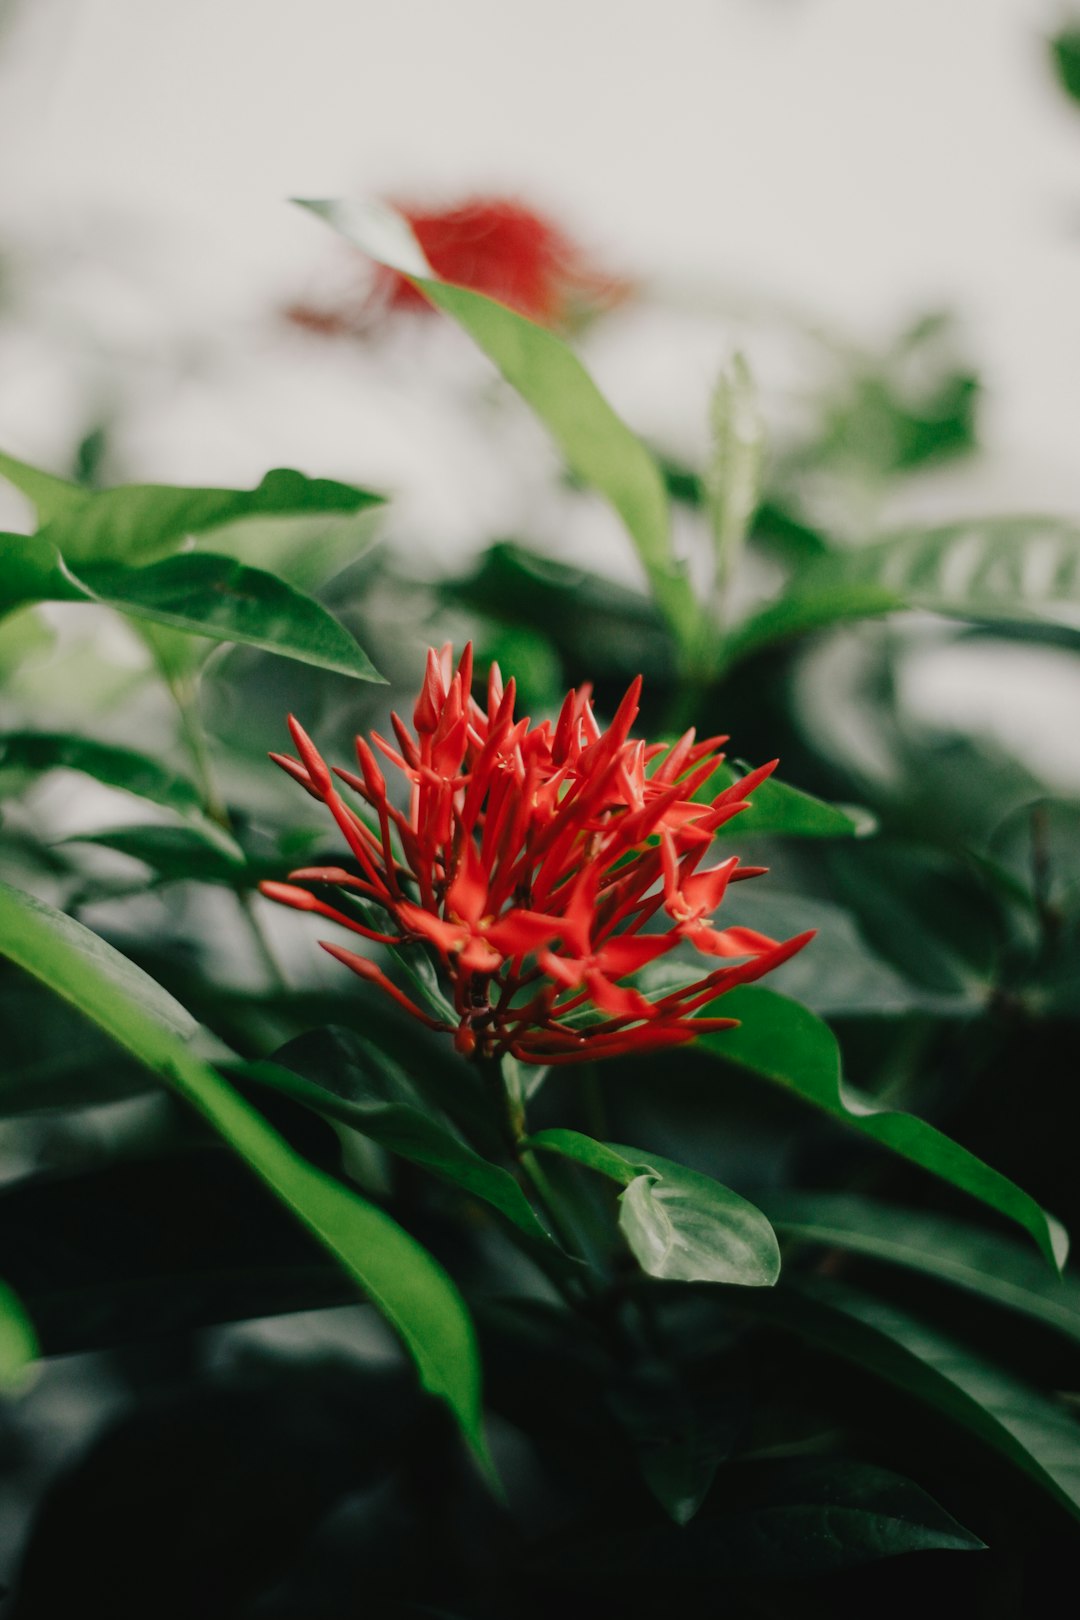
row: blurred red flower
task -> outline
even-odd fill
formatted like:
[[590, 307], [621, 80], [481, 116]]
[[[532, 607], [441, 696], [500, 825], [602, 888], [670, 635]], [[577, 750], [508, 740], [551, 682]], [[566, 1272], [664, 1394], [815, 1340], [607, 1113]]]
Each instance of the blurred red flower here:
[[[739, 812], [777, 762], [761, 767], [703, 802], [696, 797], [723, 758], [718, 737], [698, 742], [692, 730], [671, 746], [631, 740], [642, 681], [632, 683], [607, 731], [600, 730], [588, 685], [568, 693], [556, 723], [514, 719], [515, 689], [493, 665], [484, 706], [472, 699], [472, 651], [468, 646], [455, 670], [450, 649], [431, 651], [411, 730], [394, 714], [395, 746], [374, 732], [371, 741], [408, 783], [408, 810], [396, 807], [372, 746], [356, 738], [359, 773], [327, 766], [297, 721], [288, 721], [299, 757], [270, 756], [332, 812], [359, 869], [306, 868], [261, 887], [270, 898], [326, 917], [368, 940], [399, 946], [423, 943], [438, 959], [453, 1000], [455, 1023], [416, 1004], [370, 958], [325, 941], [324, 948], [431, 1028], [453, 1031], [458, 1051], [490, 1057], [507, 1053], [534, 1064], [566, 1063], [680, 1044], [733, 1021], [694, 1013], [728, 989], [759, 978], [801, 949], [810, 933], [779, 943], [749, 928], [715, 928], [712, 918], [730, 882], [761, 874], [732, 856], [712, 868], [699, 869], [716, 831]], [[652, 997], [624, 981], [682, 944], [725, 964]], [[342, 798], [335, 776], [375, 812], [376, 829]], [[340, 906], [332, 906], [298, 882], [336, 887]], [[378, 907], [384, 921], [375, 927], [370, 906]]]
[[[629, 291], [629, 282], [605, 275], [589, 264], [582, 250], [554, 222], [510, 198], [476, 197], [449, 209], [431, 210], [398, 203], [393, 204], [410, 225], [432, 269], [443, 280], [487, 294], [540, 324], [560, 327], [621, 300]], [[403, 274], [378, 265], [369, 296], [349, 308], [331, 309], [298, 302], [285, 312], [289, 321], [328, 336], [367, 328], [381, 309], [431, 310], [432, 306]]]

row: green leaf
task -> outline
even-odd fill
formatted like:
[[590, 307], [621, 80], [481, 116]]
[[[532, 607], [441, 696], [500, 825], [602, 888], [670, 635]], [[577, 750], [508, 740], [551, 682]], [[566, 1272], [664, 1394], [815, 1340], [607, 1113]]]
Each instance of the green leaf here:
[[199, 825], [166, 825], [126, 826], [88, 834], [70, 835], [62, 844], [87, 843], [108, 849], [144, 862], [164, 881], [188, 880], [237, 885], [252, 882], [243, 850], [230, 835], [209, 820]]
[[905, 530], [869, 545], [834, 552], [798, 572], [780, 597], [749, 617], [731, 633], [726, 654], [730, 663], [773, 643], [848, 620], [904, 609], [915, 609], [982, 623], [1013, 625], [1031, 623], [1080, 629], [1080, 526], [1043, 516], [981, 519], [927, 530]]
[[318, 602], [268, 573], [210, 553], [192, 552], [137, 569], [119, 568], [83, 570], [96, 599], [124, 613], [222, 641], [245, 643], [341, 674], [382, 683], [383, 679], [348, 631]]
[[1050, 1327], [1080, 1343], [1080, 1279], [1070, 1273], [1057, 1279], [1026, 1249], [992, 1232], [941, 1216], [880, 1203], [850, 1194], [770, 1193], [763, 1199], [769, 1219], [778, 1230], [804, 1241], [823, 1244], [934, 1277]]
[[461, 1188], [495, 1208], [528, 1237], [550, 1246], [551, 1240], [519, 1186], [509, 1172], [479, 1155], [449, 1128], [420, 1107], [380, 1096], [356, 1066], [350, 1067], [350, 1094], [345, 1097], [275, 1061], [257, 1061], [236, 1068], [233, 1072], [287, 1096], [327, 1118], [349, 1126], [399, 1156], [425, 1168], [449, 1184]]
[[839, 1355], [935, 1409], [980, 1438], [1031, 1477], [1075, 1517], [1080, 1518], [1080, 1427], [1067, 1413], [1020, 1380], [934, 1328], [894, 1306], [834, 1283], [800, 1279], [773, 1294], [757, 1308], [781, 1325]]
[[36, 1335], [30, 1321], [17, 1297], [7, 1286], [0, 1282], [0, 1390], [16, 1388], [21, 1384], [27, 1366], [39, 1356], [39, 1350]]
[[657, 602], [684, 651], [694, 648], [700, 632], [700, 615], [685, 569], [676, 561], [672, 549], [668, 503], [662, 474], [650, 453], [606, 401], [574, 353], [555, 335], [483, 294], [436, 279], [402, 218], [385, 210], [336, 202], [296, 199], [374, 259], [407, 275], [432, 303], [459, 322], [548, 428], [576, 478], [599, 491], [619, 514], [631, 536]]
[[38, 733], [25, 731], [0, 735], [0, 771], [16, 770], [41, 774], [56, 769], [73, 770], [89, 776], [109, 787], [115, 787], [183, 813], [196, 812], [200, 806], [200, 795], [195, 783], [151, 757], [129, 748], [67, 733]]
[[88, 493], [77, 485], [37, 468], [6, 453], [0, 451], [0, 475], [27, 497], [35, 508], [39, 527], [76, 510], [84, 504]]
[[1049, 42], [1050, 53], [1062, 87], [1074, 101], [1080, 102], [1080, 28], [1074, 24], [1063, 30]]
[[384, 682], [368, 658], [347, 630], [317, 601], [265, 571], [244, 565], [232, 558], [205, 552], [190, 552], [140, 568], [118, 566], [85, 568], [76, 576], [57, 548], [38, 536], [0, 535], [0, 615], [33, 600], [87, 601], [107, 605], [127, 615], [216, 640], [243, 643], [355, 678]]
[[[737, 836], [742, 834], [822, 838], [863, 836], [874, 828], [873, 819], [865, 812], [856, 816], [789, 785], [771, 776], [753, 791], [748, 807], [728, 825]], [[752, 768], [745, 761], [737, 761], [737, 769], [726, 761], [719, 766], [702, 791], [701, 797], [711, 797], [737, 780]]]
[[770, 1287], [779, 1275], [780, 1259], [775, 1233], [759, 1209], [715, 1180], [660, 1156], [633, 1148], [599, 1143], [574, 1131], [553, 1128], [530, 1138], [527, 1146], [561, 1154], [621, 1183], [619, 1226], [644, 1272], [657, 1278], [685, 1281], [715, 1282], [746, 1287]]
[[1060, 1271], [1068, 1251], [1068, 1236], [1061, 1224], [1013, 1182], [924, 1121], [912, 1115], [885, 1108], [849, 1087], [842, 1079], [839, 1050], [829, 1027], [804, 1007], [772, 991], [757, 987], [741, 987], [726, 994], [713, 1006], [724, 1015], [740, 1019], [740, 1027], [703, 1036], [697, 1048], [781, 1084], [825, 1112], [979, 1200], [1027, 1231], [1056, 1270]]
[[721, 373], [710, 401], [711, 452], [704, 476], [704, 486], [713, 536], [719, 588], [731, 577], [760, 501], [765, 452], [765, 430], [754, 383], [744, 356], [736, 352], [729, 370]]
[[82, 490], [0, 454], [0, 472], [34, 501], [42, 524], [38, 535], [74, 564], [151, 562], [175, 549], [188, 537], [246, 517], [351, 514], [380, 503], [382, 497], [333, 480], [308, 478], [293, 469], [272, 469], [253, 491], [161, 485], [126, 485], [95, 492]]
[[296, 1154], [211, 1066], [194, 1055], [177, 1031], [193, 1023], [159, 986], [90, 931], [37, 900], [0, 883], [0, 951], [73, 1004], [162, 1079], [201, 1115], [347, 1270], [400, 1334], [416, 1365], [424, 1387], [447, 1403], [480, 1460], [487, 1456], [480, 1424], [480, 1373], [475, 1337], [468, 1311], [453, 1282], [430, 1255], [381, 1210], [317, 1170]]
[[729, 1458], [746, 1424], [745, 1401], [728, 1391], [704, 1391], [691, 1387], [679, 1367], [661, 1372], [650, 1366], [647, 1371], [636, 1373], [610, 1390], [606, 1402], [634, 1444], [639, 1469], [649, 1490], [677, 1525], [687, 1525], [698, 1511], [713, 1484], [719, 1464]]
[[40, 542], [37, 537], [11, 533], [0, 533], [0, 617], [30, 603], [44, 601], [93, 600], [92, 594], [80, 580], [75, 577], [56, 548]]
[[801, 1580], [863, 1565], [877, 1560], [930, 1549], [959, 1551], [980, 1550], [984, 1545], [915, 1484], [882, 1468], [841, 1460], [758, 1463], [728, 1469], [730, 1483], [714, 1512], [712, 1497], [706, 1510], [685, 1526], [645, 1524], [617, 1531], [573, 1535], [543, 1543], [538, 1550], [545, 1576], [593, 1585], [617, 1572], [677, 1583], [739, 1581]]

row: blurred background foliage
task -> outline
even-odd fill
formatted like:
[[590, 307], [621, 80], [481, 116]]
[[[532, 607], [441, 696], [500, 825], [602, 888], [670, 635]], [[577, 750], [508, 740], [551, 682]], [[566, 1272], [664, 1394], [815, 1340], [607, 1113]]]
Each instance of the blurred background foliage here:
[[[641, 1614], [674, 1596], [740, 1616], [906, 1614], [917, 1601], [983, 1617], [1045, 1614], [1076, 1559], [1080, 1439], [1074, 1422], [1080, 1300], [995, 1213], [739, 1063], [702, 1048], [552, 1077], [537, 1102], [536, 1122], [635, 1143], [714, 1176], [761, 1204], [782, 1237], [789, 1283], [769, 1294], [669, 1282], [644, 1291], [622, 1255], [609, 1304], [574, 1335], [549, 1286], [483, 1202], [386, 1145], [386, 1110], [422, 1107], [486, 1153], [463, 1066], [315, 950], [317, 930], [262, 903], [257, 882], [342, 853], [319, 811], [265, 763], [294, 711], [334, 760], [413, 697], [427, 644], [473, 637], [480, 663], [513, 672], [534, 718], [587, 679], [607, 715], [634, 674], [646, 676], [642, 734], [730, 732], [733, 759], [782, 758], [782, 780], [840, 809], [859, 836], [729, 832], [731, 847], [771, 873], [726, 902], [728, 918], [779, 936], [816, 926], [816, 942], [769, 983], [826, 1020], [856, 1091], [937, 1125], [1077, 1231], [1075, 1032], [1080, 984], [1080, 759], [1051, 722], [1079, 692], [1080, 531], [1063, 517], [1014, 517], [999, 501], [984, 451], [981, 365], [963, 321], [934, 309], [872, 345], [766, 301], [691, 310], [630, 276], [622, 300], [569, 324], [596, 374], [647, 373], [665, 342], [739, 353], [690, 431], [644, 417], [695, 599], [710, 602], [716, 659], [687, 660], [628, 540], [584, 480], [567, 471], [516, 397], [443, 316], [367, 306], [367, 272], [346, 253], [317, 306], [367, 310], [363, 321], [296, 321], [305, 289], [262, 314], [298, 375], [329, 353], [335, 388], [363, 390], [389, 421], [375, 454], [304, 465], [312, 483], [206, 505], [156, 491], [139, 507], [120, 563], [115, 519], [75, 514], [67, 601], [12, 541], [0, 640], [0, 878], [73, 916], [137, 964], [193, 1014], [245, 1097], [309, 1161], [385, 1206], [455, 1277], [478, 1324], [493, 1449], [508, 1500], [491, 1498], [438, 1405], [423, 1398], [395, 1340], [346, 1276], [191, 1113], [102, 1031], [13, 966], [0, 971], [6, 1059], [0, 1086], [0, 1273], [25, 1306], [44, 1355], [32, 1383], [0, 1405], [0, 1568], [12, 1616], [52, 1615], [98, 1600], [114, 1615], [540, 1615], [584, 1592], [593, 1613]], [[145, 477], [137, 419], [147, 395], [118, 372], [69, 431], [60, 489], [12, 462], [11, 535], [64, 519], [64, 502]], [[242, 1064], [269, 1057], [367, 1112], [352, 1126], [265, 1088]], [[1078, 36], [1071, 24], [1046, 45], [1046, 68], [1078, 99]], [[586, 1171], [559, 1171], [610, 1229], [612, 1202]], [[471, 491], [456, 514], [436, 510], [452, 462]], [[19, 323], [18, 271], [0, 284], [11, 324]], [[722, 504], [752, 463], [742, 517]], [[1001, 717], [977, 699], [1015, 683]], [[750, 434], [723, 435], [749, 401]]]

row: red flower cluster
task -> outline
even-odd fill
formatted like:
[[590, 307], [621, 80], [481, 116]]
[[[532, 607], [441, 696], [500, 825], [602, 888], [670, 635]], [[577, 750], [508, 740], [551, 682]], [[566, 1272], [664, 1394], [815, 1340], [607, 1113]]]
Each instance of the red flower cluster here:
[[[479, 196], [447, 210], [424, 210], [396, 203], [397, 211], [408, 221], [435, 275], [449, 282], [483, 292], [542, 325], [564, 326], [582, 312], [609, 306], [626, 296], [628, 283], [606, 276], [591, 267], [576, 244], [549, 220], [511, 199]], [[432, 306], [404, 275], [387, 267], [379, 266], [369, 299], [351, 309], [321, 309], [304, 304], [293, 305], [285, 314], [295, 324], [329, 335], [364, 329], [379, 308], [430, 310]]]
[[[764, 870], [740, 865], [735, 855], [705, 870], [700, 865], [718, 829], [747, 806], [748, 796], [776, 765], [764, 765], [703, 803], [695, 797], [719, 764], [721, 737], [696, 742], [693, 730], [668, 747], [630, 739], [642, 681], [633, 682], [606, 732], [595, 719], [589, 686], [569, 692], [555, 725], [514, 719], [515, 687], [491, 667], [485, 707], [472, 699], [472, 648], [453, 670], [450, 649], [431, 651], [411, 730], [394, 714], [395, 746], [374, 732], [371, 741], [409, 784], [408, 810], [395, 806], [372, 746], [357, 736], [358, 773], [327, 766], [297, 721], [289, 722], [299, 757], [270, 756], [331, 811], [353, 854], [358, 873], [331, 866], [293, 872], [294, 881], [332, 885], [360, 903], [356, 913], [337, 909], [295, 883], [264, 883], [262, 892], [277, 901], [327, 917], [367, 939], [393, 945], [422, 942], [436, 953], [452, 990], [456, 1025], [425, 1011], [405, 995], [372, 959], [324, 941], [324, 948], [431, 1028], [453, 1031], [459, 1052], [489, 1056], [507, 1053], [533, 1064], [567, 1063], [680, 1044], [734, 1021], [694, 1013], [728, 989], [759, 978], [803, 947], [810, 933], [779, 943], [747, 927], [717, 928], [712, 919], [729, 883]], [[623, 981], [683, 943], [723, 963], [694, 981], [651, 998]], [[335, 777], [374, 810], [377, 830], [341, 797]], [[386, 926], [372, 927], [371, 904], [380, 908]]]

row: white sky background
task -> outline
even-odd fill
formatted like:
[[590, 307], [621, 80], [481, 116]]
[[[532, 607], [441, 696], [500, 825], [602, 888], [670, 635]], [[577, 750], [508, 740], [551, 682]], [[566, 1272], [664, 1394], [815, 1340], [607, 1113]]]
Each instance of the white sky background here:
[[[987, 387], [978, 506], [1080, 512], [1080, 115], [1054, 86], [1044, 44], [1062, 13], [1050, 0], [637, 0], [187, 0], [9, 0], [0, 45], [0, 246], [13, 250], [24, 303], [21, 326], [0, 338], [0, 442], [19, 453], [62, 466], [95, 404], [107, 406], [127, 367], [123, 472], [177, 481], [252, 480], [274, 461], [363, 480], [365, 446], [394, 480], [394, 442], [428, 419], [422, 387], [408, 401], [363, 403], [357, 365], [289, 350], [286, 366], [258, 323], [332, 258], [333, 241], [283, 199], [362, 190], [449, 199], [480, 188], [512, 191], [554, 212], [613, 268], [750, 289], [872, 338], [931, 307], [956, 307]], [[630, 367], [651, 422], [669, 408], [670, 364], [646, 348], [610, 371], [619, 402], [634, 416]], [[482, 461], [453, 438], [448, 441], [470, 465], [484, 517]], [[713, 356], [693, 380], [704, 391]]]
[[[1042, 462], [1056, 491], [1073, 487], [1059, 462], [1073, 467], [1080, 386], [1080, 118], [1051, 83], [1042, 40], [1059, 13], [1035, 0], [678, 0], [663, 9], [652, 0], [399, 0], [381, 5], [329, 0], [9, 0], [13, 21], [0, 45], [0, 228], [19, 238], [67, 240], [107, 210], [163, 249], [156, 273], [181, 319], [221, 320], [274, 296], [325, 247], [283, 198], [389, 188], [448, 196], [483, 185], [513, 190], [552, 208], [612, 261], [650, 272], [681, 271], [761, 290], [866, 331], [943, 302], [962, 309], [989, 380], [992, 431], [1026, 460]], [[99, 236], [83, 243], [98, 273], [146, 275], [145, 262]], [[19, 406], [0, 391], [0, 424], [7, 429]]]

